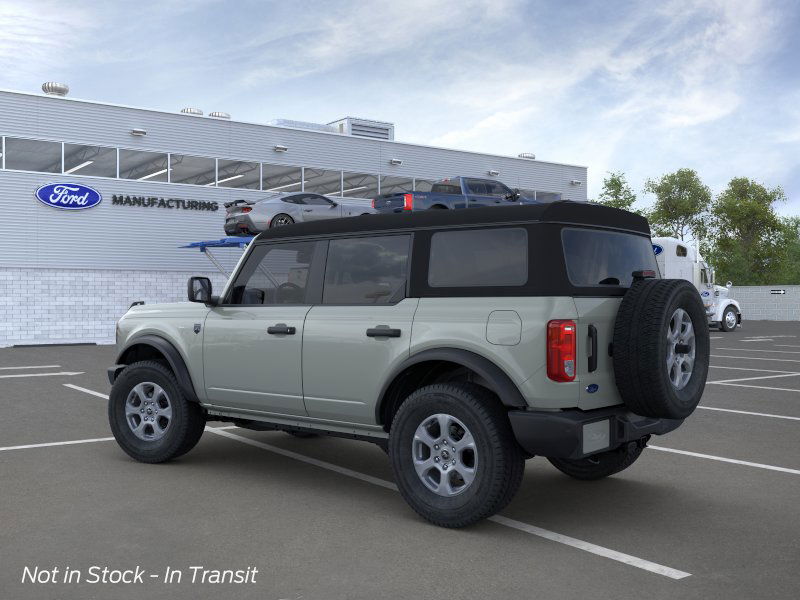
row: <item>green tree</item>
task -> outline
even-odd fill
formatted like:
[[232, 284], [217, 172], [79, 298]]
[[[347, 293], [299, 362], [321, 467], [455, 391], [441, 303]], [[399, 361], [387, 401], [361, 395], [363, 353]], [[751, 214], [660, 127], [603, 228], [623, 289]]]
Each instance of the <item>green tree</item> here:
[[703, 184], [694, 169], [682, 168], [673, 173], [666, 174], [657, 180], [649, 179], [645, 182], [644, 191], [655, 195], [654, 205], [646, 214], [655, 235], [676, 237], [682, 240], [705, 238], [707, 232], [706, 219], [711, 200], [711, 190]]
[[717, 196], [711, 208], [713, 231], [713, 247], [709, 257], [717, 272], [719, 281], [731, 280], [740, 285], [759, 285], [777, 283], [783, 278], [790, 275], [787, 269], [788, 249], [793, 239], [797, 240], [797, 223], [780, 219], [774, 209], [774, 203], [786, 200], [784, 193], [780, 187], [770, 189], [745, 177], [731, 179], [725, 190]]
[[602, 191], [597, 202], [607, 206], [637, 212], [632, 206], [636, 200], [636, 196], [632, 189], [628, 183], [623, 172], [607, 172], [608, 176], [604, 179]]
[[800, 217], [791, 217], [782, 220], [782, 224], [784, 231], [784, 237], [786, 248], [786, 255], [778, 278], [775, 283], [790, 285], [800, 285]]

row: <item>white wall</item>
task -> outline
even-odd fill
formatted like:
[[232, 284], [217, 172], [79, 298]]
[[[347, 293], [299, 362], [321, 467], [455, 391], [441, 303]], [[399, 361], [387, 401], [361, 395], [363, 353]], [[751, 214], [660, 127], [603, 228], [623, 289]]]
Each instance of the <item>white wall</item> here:
[[[778, 285], [771, 286], [735, 286], [731, 288], [730, 296], [738, 301], [741, 305], [743, 321], [754, 320], [794, 321], [800, 320], [800, 286]], [[786, 294], [772, 294], [771, 290], [785, 290]]]
[[11, 268], [0, 270], [0, 347], [18, 344], [94, 343], [105, 344], [115, 342], [115, 323], [126, 311], [133, 301], [144, 300], [147, 304], [186, 301], [187, 279], [194, 274], [211, 277], [215, 292], [221, 291], [226, 279], [220, 272], [65, 269], [31, 269]]

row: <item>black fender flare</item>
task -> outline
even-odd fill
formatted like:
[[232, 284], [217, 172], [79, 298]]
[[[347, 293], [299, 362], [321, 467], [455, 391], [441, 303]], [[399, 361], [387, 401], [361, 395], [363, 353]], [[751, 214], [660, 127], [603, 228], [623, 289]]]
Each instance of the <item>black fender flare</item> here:
[[490, 360], [478, 354], [465, 349], [453, 348], [440, 348], [426, 350], [412, 355], [399, 364], [391, 373], [382, 387], [376, 406], [376, 422], [380, 423], [387, 393], [400, 374], [413, 365], [430, 361], [445, 361], [461, 365], [476, 373], [488, 383], [504, 405], [509, 407], [524, 408], [528, 405], [515, 383], [503, 370]]
[[124, 359], [125, 355], [132, 347], [143, 345], [152, 347], [165, 357], [185, 397], [190, 401], [199, 403], [187, 366], [182, 356], [171, 342], [157, 335], [144, 335], [130, 340], [119, 353], [115, 365], [109, 369], [109, 379], [112, 385], [118, 374], [129, 364]]

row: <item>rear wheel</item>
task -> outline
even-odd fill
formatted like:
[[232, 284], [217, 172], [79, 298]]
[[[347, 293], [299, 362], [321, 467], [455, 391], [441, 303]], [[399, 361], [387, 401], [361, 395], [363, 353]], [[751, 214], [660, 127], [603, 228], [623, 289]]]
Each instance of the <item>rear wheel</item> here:
[[632, 465], [640, 456], [645, 446], [645, 440], [638, 442], [632, 442], [614, 450], [597, 454], [581, 459], [570, 459], [548, 458], [548, 461], [560, 471], [571, 477], [581, 480], [597, 480], [618, 473]]
[[282, 213], [275, 216], [272, 220], [270, 224], [271, 228], [283, 226], [293, 224], [294, 220], [288, 215]]
[[108, 413], [111, 430], [120, 447], [133, 458], [141, 462], [152, 463], [164, 462], [183, 455], [194, 447], [202, 435], [205, 425], [205, 416], [201, 407], [185, 398], [172, 372], [159, 361], [142, 361], [128, 366], [122, 371], [112, 387], [108, 405]]
[[729, 332], [736, 329], [738, 320], [736, 311], [733, 306], [729, 305], [724, 310], [722, 319], [720, 323], [720, 329], [725, 332]]
[[511, 429], [506, 412], [495, 395], [480, 386], [462, 383], [428, 385], [413, 393], [401, 406], [392, 424], [389, 441], [389, 452], [398, 487], [404, 498], [419, 515], [437, 525], [448, 527], [463, 527], [490, 516], [508, 504], [520, 485], [524, 469], [524, 459]]

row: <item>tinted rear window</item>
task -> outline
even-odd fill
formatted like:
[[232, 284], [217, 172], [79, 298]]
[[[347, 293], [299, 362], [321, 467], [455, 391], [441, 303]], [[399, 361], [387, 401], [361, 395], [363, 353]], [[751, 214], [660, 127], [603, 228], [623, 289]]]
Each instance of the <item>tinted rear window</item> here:
[[497, 286], [523, 286], [528, 280], [528, 245], [527, 230], [520, 228], [496, 228], [486, 229], [438, 232], [432, 235], [429, 264], [428, 281], [429, 287], [474, 287]]
[[562, 240], [569, 281], [576, 287], [603, 286], [630, 286], [632, 281], [632, 272], [639, 270], [658, 270], [650, 239], [646, 237], [631, 234], [585, 229], [563, 229]]

